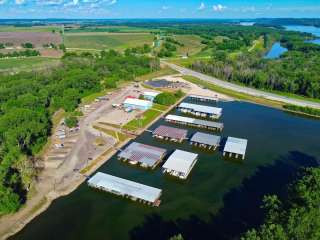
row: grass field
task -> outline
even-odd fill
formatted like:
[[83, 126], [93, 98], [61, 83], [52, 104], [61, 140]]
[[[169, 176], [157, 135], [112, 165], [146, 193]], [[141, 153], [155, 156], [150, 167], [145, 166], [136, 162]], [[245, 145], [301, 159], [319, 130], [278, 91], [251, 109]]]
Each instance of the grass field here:
[[59, 64], [60, 60], [52, 58], [36, 57], [30, 57], [26, 58], [18, 58], [0, 59], [0, 72], [5, 72], [13, 70], [14, 71], [27, 71], [38, 68], [50, 66], [54, 66], [58, 64]]
[[193, 55], [200, 52], [201, 50], [205, 45], [201, 44], [202, 39], [201, 38], [200, 36], [192, 35], [177, 35], [176, 34], [175, 39], [181, 43], [185, 44], [184, 45], [183, 47], [178, 47], [177, 52], [178, 55], [187, 55], [185, 54]]
[[79, 34], [66, 34], [64, 37], [64, 42], [67, 48], [82, 49], [98, 49], [96, 50], [108, 49], [123, 50], [130, 47], [134, 47], [141, 46], [144, 44], [152, 44], [154, 36], [151, 34], [146, 33], [144, 34], [139, 33], [135, 34], [129, 33], [131, 34], [121, 33], [117, 34], [99, 33], [95, 34], [91, 33], [83, 33]]
[[157, 110], [151, 109], [150, 109], [143, 113], [143, 114], [141, 119], [135, 119], [126, 124], [123, 128], [127, 130], [134, 131], [140, 128], [144, 128], [159, 116], [160, 116], [162, 112]]
[[72, 33], [91, 32], [96, 32], [94, 33], [101, 32], [105, 32], [124, 33], [129, 33], [144, 32], [148, 32], [155, 31], [155, 29], [141, 28], [137, 27], [119, 26], [93, 26], [91, 27], [80, 28], [76, 28], [66, 29], [65, 32], [68, 33]]
[[23, 27], [19, 27], [3, 25], [1, 26], [0, 27], [0, 32], [52, 32], [52, 30], [56, 30], [54, 31], [59, 32], [62, 28], [58, 26], [37, 26]]

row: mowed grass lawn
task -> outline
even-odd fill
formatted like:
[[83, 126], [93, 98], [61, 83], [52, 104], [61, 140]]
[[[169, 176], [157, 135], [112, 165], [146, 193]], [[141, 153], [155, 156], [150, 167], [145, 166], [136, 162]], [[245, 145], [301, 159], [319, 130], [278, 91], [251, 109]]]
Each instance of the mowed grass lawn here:
[[59, 59], [40, 57], [29, 57], [27, 58], [18, 58], [0, 59], [0, 72], [4, 71], [13, 70], [27, 70], [25, 71], [31, 70], [31, 66], [33, 68], [48, 66], [53, 66], [59, 64], [60, 60]]
[[149, 124], [159, 116], [160, 116], [162, 112], [158, 110], [150, 109], [146, 111], [145, 111], [140, 119], [135, 119], [126, 124], [123, 128], [132, 131], [134, 131], [140, 128], [146, 127]]
[[64, 42], [67, 48], [86, 49], [99, 49], [97, 50], [110, 49], [123, 50], [132, 47], [143, 46], [143, 44], [147, 44], [151, 45], [153, 41], [154, 35], [147, 33], [121, 33], [117, 34], [111, 33], [112, 34], [104, 33], [82, 33], [80, 34], [66, 34], [64, 37]]

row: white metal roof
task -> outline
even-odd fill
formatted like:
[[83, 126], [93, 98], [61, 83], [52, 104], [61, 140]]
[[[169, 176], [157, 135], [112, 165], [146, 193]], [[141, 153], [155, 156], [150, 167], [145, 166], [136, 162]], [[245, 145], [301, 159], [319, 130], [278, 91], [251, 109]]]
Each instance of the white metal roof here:
[[155, 92], [147, 91], [143, 93], [143, 95], [148, 96], [155, 97], [161, 93], [159, 92]]
[[148, 106], [152, 105], [152, 102], [145, 100], [138, 99], [132, 98], [127, 98], [124, 102], [124, 104], [136, 105], [140, 106], [144, 106], [148, 107]]
[[198, 133], [194, 134], [190, 141], [193, 142], [201, 143], [202, 144], [206, 144], [212, 146], [216, 146], [220, 144], [221, 138], [220, 136], [213, 135], [200, 132], [196, 132]]
[[88, 184], [94, 187], [102, 188], [108, 191], [114, 191], [119, 193], [128, 195], [151, 202], [155, 202], [160, 196], [163, 190], [156, 188], [152, 187], [135, 182], [117, 177], [103, 173], [99, 172], [93, 176], [88, 182]]
[[210, 121], [201, 120], [187, 117], [184, 117], [176, 115], [167, 115], [165, 119], [170, 121], [174, 121], [187, 123], [192, 124], [201, 125], [205, 126], [210, 127], [221, 129], [224, 127], [223, 123], [221, 123]]
[[199, 154], [196, 154], [180, 150], [176, 150], [168, 159], [163, 166], [163, 168], [167, 169], [172, 170], [186, 174], [189, 172], [190, 168], [195, 160], [197, 159], [198, 155]]
[[210, 114], [217, 115], [221, 115], [222, 111], [222, 108], [211, 107], [209, 106], [199, 105], [197, 104], [185, 103], [184, 102], [179, 105], [179, 108], [183, 108], [192, 110], [196, 112], [198, 112]]
[[212, 97], [197, 95], [189, 95], [189, 97], [193, 98], [197, 98], [209, 100], [216, 101], [218, 100], [218, 97]]
[[228, 137], [226, 144], [224, 148], [224, 152], [234, 153], [236, 154], [245, 155], [248, 141], [249, 140], [237, 138], [232, 137]]

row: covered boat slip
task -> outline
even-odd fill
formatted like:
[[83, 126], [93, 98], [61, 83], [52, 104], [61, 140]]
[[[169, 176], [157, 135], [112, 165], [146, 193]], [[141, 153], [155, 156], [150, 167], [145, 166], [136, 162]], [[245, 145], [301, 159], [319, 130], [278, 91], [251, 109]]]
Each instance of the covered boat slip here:
[[199, 100], [197, 101], [207, 102], [211, 101], [215, 102], [219, 101], [219, 98], [217, 97], [210, 97], [198, 95], [189, 95], [188, 97], [193, 100]]
[[224, 125], [225, 124], [221, 123], [210, 121], [201, 120], [192, 118], [184, 117], [176, 115], [167, 115], [165, 119], [168, 122], [177, 124], [186, 125], [194, 127], [205, 128], [209, 129], [214, 130], [222, 131], [224, 127]]
[[224, 148], [223, 155], [229, 154], [229, 157], [232, 157], [234, 153], [235, 158], [238, 158], [238, 156], [242, 157], [243, 160], [245, 157], [248, 140], [247, 139], [243, 139], [231, 137], [228, 137], [227, 141]]
[[221, 137], [219, 136], [208, 134], [200, 132], [198, 132], [194, 134], [190, 140], [191, 145], [197, 146], [199, 147], [208, 148], [209, 150], [213, 148], [215, 151], [219, 146], [221, 141]]
[[168, 159], [163, 166], [164, 172], [173, 176], [177, 177], [181, 179], [186, 179], [190, 173], [196, 163], [198, 158], [198, 154], [196, 154], [180, 150], [176, 150]]
[[125, 161], [129, 161], [130, 164], [135, 165], [140, 164], [141, 167], [154, 169], [161, 161], [165, 155], [166, 153], [166, 149], [156, 147], [143, 144], [135, 142], [132, 142], [126, 149], [122, 151], [118, 154], [118, 159], [121, 160]]
[[218, 108], [209, 106], [200, 105], [189, 103], [182, 102], [178, 107], [178, 111], [179, 109], [181, 112], [194, 115], [198, 117], [209, 117], [214, 119], [218, 119], [221, 117], [222, 113], [222, 108]]
[[107, 174], [99, 172], [92, 177], [88, 180], [88, 185], [91, 187], [115, 194], [120, 196], [127, 197], [135, 201], [141, 201], [154, 206], [159, 206], [160, 202], [160, 198], [163, 190], [156, 188], [152, 187], [124, 179]]
[[163, 140], [168, 140], [170, 141], [182, 143], [187, 137], [188, 132], [187, 130], [161, 125], [153, 131], [153, 137]]

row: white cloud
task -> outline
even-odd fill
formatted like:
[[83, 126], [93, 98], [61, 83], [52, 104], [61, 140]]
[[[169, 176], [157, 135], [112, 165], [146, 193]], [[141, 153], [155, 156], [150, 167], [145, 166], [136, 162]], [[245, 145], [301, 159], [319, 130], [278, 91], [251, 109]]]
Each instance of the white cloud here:
[[0, 5], [5, 3], [7, 1], [5, 0], [0, 0]]
[[200, 10], [200, 11], [205, 9], [206, 7], [204, 3], [205, 2], [201, 2], [200, 7], [199, 5], [198, 10]]
[[113, 5], [117, 3], [117, 0], [111, 0], [110, 2], [109, 0], [109, 5]]
[[225, 8], [226, 10], [226, 6], [220, 5], [222, 4], [218, 4], [213, 6], [213, 11], [218, 12], [220, 12], [224, 10]]
[[18, 5], [24, 4], [25, 2], [25, 0], [15, 0], [15, 3]]
[[38, 2], [37, 0], [38, 4], [43, 5], [59, 5], [63, 3], [63, 0], [38, 0]]
[[162, 6], [161, 10], [162, 9], [164, 11], [168, 10], [169, 9], [171, 8], [168, 6]]

